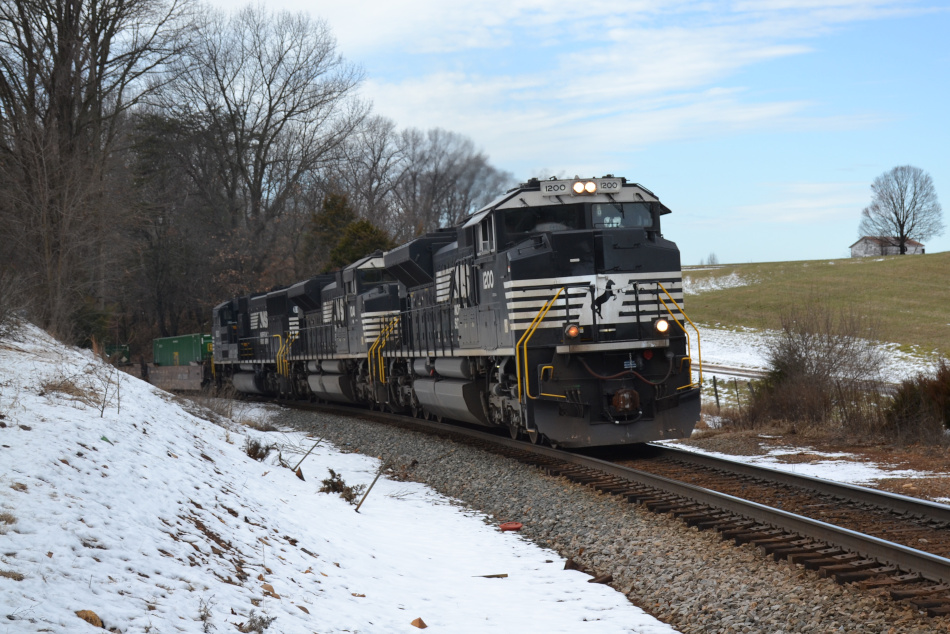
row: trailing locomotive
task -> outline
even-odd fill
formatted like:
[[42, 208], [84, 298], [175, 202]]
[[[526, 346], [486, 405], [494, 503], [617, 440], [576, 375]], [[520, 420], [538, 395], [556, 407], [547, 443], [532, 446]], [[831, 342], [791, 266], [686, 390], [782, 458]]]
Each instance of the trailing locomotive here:
[[688, 436], [699, 418], [700, 388], [693, 378], [689, 341], [691, 323], [682, 312], [682, 280], [678, 248], [660, 235], [661, 216], [671, 212], [652, 192], [623, 178], [529, 180], [465, 219], [459, 226], [427, 234], [390, 251], [366, 257], [333, 274], [321, 275], [286, 288], [226, 301], [213, 310], [214, 362], [219, 380], [228, 380], [241, 392], [293, 398], [313, 398], [508, 429], [512, 435], [566, 447], [614, 445]]

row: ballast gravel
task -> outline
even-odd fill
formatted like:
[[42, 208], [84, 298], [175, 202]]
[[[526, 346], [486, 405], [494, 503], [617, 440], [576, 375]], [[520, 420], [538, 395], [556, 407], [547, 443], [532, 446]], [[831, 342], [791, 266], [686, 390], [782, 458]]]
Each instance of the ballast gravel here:
[[398, 469], [410, 469], [410, 477], [501, 521], [517, 521], [524, 524], [521, 535], [580, 564], [592, 574], [612, 574], [612, 586], [648, 613], [684, 632], [709, 634], [741, 632], [774, 634], [850, 632], [896, 634], [950, 632], [950, 618], [929, 618], [914, 608], [851, 586], [843, 586], [796, 565], [770, 560], [749, 545], [738, 547], [709, 531], [700, 531], [666, 515], [657, 514], [559, 477], [549, 476], [535, 468], [464, 443], [355, 418], [297, 410], [282, 410], [273, 423], [307, 430], [346, 451], [354, 451], [388, 460]]

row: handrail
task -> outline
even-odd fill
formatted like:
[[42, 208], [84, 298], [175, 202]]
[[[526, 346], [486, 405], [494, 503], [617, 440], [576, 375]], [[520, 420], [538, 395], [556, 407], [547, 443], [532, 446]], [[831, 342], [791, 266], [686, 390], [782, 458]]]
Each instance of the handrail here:
[[374, 368], [374, 353], [376, 348], [380, 343], [383, 336], [383, 328], [381, 328], [379, 334], [374, 342], [367, 351], [367, 365], [371, 383], [375, 381]]
[[515, 346], [516, 358], [516, 371], [518, 383], [518, 388], [519, 402], [524, 402], [522, 395], [522, 382], [521, 363], [519, 358], [522, 344], [524, 344], [524, 380], [525, 386], [524, 391], [527, 396], [536, 401], [538, 397], [530, 396], [529, 385], [527, 359], [527, 345], [540, 323], [563, 291], [566, 287], [561, 287], [554, 296], [547, 302], [543, 306], [519, 340]]
[[288, 333], [287, 336], [282, 355], [282, 364], [283, 376], [290, 377], [290, 364], [289, 357], [293, 343], [299, 338], [299, 333]]
[[378, 360], [380, 381], [382, 384], [386, 384], [385, 366], [383, 354], [383, 348], [385, 348], [392, 333], [399, 321], [398, 316], [391, 319], [389, 323], [383, 329], [382, 335], [383, 339], [376, 352]]
[[[398, 316], [393, 318], [385, 325], [381, 324], [380, 333], [377, 338], [367, 352], [367, 357], [368, 369], [371, 381], [375, 381], [378, 378], [381, 383], [386, 384], [385, 374], [385, 370], [382, 353], [382, 349], [386, 344], [391, 333], [399, 321]], [[373, 371], [378, 369], [378, 373]]]
[[[668, 291], [660, 282], [656, 282], [657, 286], [663, 291], [678, 310], [694, 329], [697, 337], [697, 351], [699, 375], [699, 381], [698, 386], [702, 386], [702, 368], [701, 349], [700, 334], [698, 329], [685, 312]], [[690, 352], [690, 338], [688, 332], [673, 314], [666, 302], [658, 293], [657, 298], [684, 333], [687, 340], [687, 352], [686, 357], [690, 362], [690, 366], [692, 369], [692, 360]], [[690, 371], [690, 383], [685, 386], [680, 386], [679, 390], [695, 387], [698, 385], [692, 381], [692, 375]]]
[[282, 375], [281, 368], [280, 355], [283, 349], [283, 338], [281, 334], [272, 335], [272, 338], [278, 338], [279, 342], [279, 347], [277, 352], [275, 355], [275, 363], [277, 367], [277, 371], [278, 375]]

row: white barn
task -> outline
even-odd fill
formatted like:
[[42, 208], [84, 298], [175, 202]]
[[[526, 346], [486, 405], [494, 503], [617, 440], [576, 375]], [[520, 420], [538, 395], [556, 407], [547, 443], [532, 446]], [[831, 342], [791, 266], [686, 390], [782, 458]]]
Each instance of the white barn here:
[[[850, 246], [851, 257], [866, 257], [888, 255], [900, 255], [900, 250], [898, 238], [894, 237], [879, 237], [863, 236], [856, 242]], [[905, 242], [906, 254], [925, 254], [924, 245], [912, 239], [907, 239]]]

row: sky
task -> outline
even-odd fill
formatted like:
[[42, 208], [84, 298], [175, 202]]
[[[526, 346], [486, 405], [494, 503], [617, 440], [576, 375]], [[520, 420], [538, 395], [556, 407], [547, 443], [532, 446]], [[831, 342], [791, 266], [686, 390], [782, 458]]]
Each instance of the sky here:
[[[694, 264], [714, 253], [721, 263], [847, 258], [874, 178], [898, 165], [912, 164], [930, 173], [943, 206], [950, 211], [950, 123], [947, 116], [950, 84], [950, 3], [943, 0], [596, 0], [582, 3], [553, 0], [483, 0], [461, 3], [428, 0], [327, 2], [308, 0], [265, 0], [267, 8], [307, 12], [327, 22], [338, 41], [339, 52], [365, 72], [361, 95], [400, 127], [443, 128], [470, 136], [493, 164], [522, 180], [529, 177], [622, 175], [653, 190], [674, 213], [664, 219], [664, 236], [679, 243], [684, 264]], [[950, 230], [925, 242], [928, 252], [950, 250]], [[232, 6], [224, 0], [212, 0], [224, 9]]]

